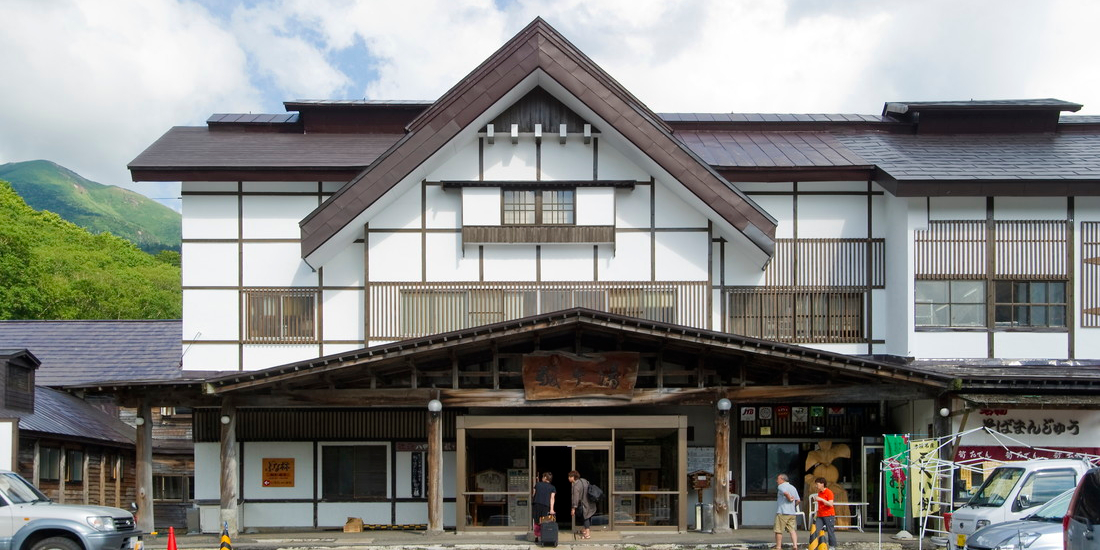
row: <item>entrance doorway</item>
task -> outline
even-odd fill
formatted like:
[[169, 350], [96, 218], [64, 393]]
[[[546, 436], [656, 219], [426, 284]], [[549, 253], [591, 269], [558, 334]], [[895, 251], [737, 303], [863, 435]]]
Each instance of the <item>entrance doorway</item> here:
[[[577, 528], [581, 523], [574, 524], [573, 518], [570, 513], [572, 504], [572, 488], [567, 474], [574, 469], [586, 480], [602, 488], [609, 487], [611, 445], [607, 444], [599, 444], [576, 442], [532, 443], [533, 468], [531, 474], [534, 479], [539, 479], [543, 472], [549, 471], [553, 473], [553, 484], [556, 490], [555, 505], [555, 513], [560, 527]], [[609, 518], [606, 494], [596, 506], [597, 514]], [[596, 518], [596, 522], [600, 522], [601, 518]]]

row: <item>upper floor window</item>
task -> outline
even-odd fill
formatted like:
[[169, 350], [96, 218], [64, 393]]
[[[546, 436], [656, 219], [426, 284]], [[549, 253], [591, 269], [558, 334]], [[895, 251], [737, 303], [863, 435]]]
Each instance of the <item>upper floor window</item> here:
[[985, 282], [969, 280], [917, 280], [915, 286], [916, 326], [949, 327], [984, 327], [986, 323], [985, 294]]
[[503, 225], [574, 225], [575, 199], [575, 191], [571, 189], [502, 189]]
[[270, 289], [266, 290], [245, 290], [246, 302], [246, 341], [251, 342], [278, 343], [288, 343], [311, 342], [316, 340], [316, 315], [317, 291], [304, 289]]
[[995, 281], [995, 326], [1020, 327], [1066, 327], [1066, 283], [1061, 281]]

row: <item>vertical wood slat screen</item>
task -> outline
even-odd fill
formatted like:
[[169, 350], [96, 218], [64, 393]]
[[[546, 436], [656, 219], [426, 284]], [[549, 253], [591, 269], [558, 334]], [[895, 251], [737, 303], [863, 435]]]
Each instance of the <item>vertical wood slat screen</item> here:
[[839, 290], [776, 289], [756, 287], [735, 287], [726, 289], [729, 332], [751, 337], [790, 343], [855, 343], [864, 342], [864, 292]]
[[706, 311], [708, 283], [704, 281], [674, 282], [487, 282], [371, 283], [368, 287], [370, 342], [400, 340], [512, 320], [527, 316], [578, 307], [637, 317], [655, 321], [704, 328], [708, 328]]
[[245, 334], [247, 342], [280, 343], [308, 343], [317, 341], [316, 318], [316, 310], [318, 299], [318, 291], [309, 289], [244, 289], [246, 313], [245, 317], [246, 329]]
[[1066, 223], [1062, 221], [1042, 220], [1044, 221], [995, 221], [996, 257], [995, 276], [1032, 279], [1064, 279], [1068, 277]]
[[983, 279], [986, 275], [986, 236], [987, 226], [985, 220], [959, 220], [957, 221], [929, 221], [927, 229], [914, 231], [914, 268], [917, 277], [948, 277], [958, 279]]
[[1100, 328], [1100, 222], [1081, 222], [1081, 229], [1081, 314], [1080, 323], [1082, 327], [1091, 328]]
[[[874, 288], [883, 288], [885, 284], [884, 252], [885, 239], [777, 239], [775, 253], [765, 272], [765, 286], [792, 286], [822, 288], [850, 287], [859, 288], [870, 286]], [[868, 262], [871, 268], [871, 280], [868, 284]], [[868, 259], [868, 248], [870, 248], [870, 263]]]
[[989, 226], [987, 220], [953, 220], [949, 221], [929, 221], [927, 229], [915, 231], [914, 242], [914, 261], [916, 277], [924, 278], [983, 279], [987, 277], [1043, 280], [1068, 278], [1066, 221], [1052, 220], [999, 220], [993, 222], [994, 240], [994, 272], [987, 274], [987, 235]]

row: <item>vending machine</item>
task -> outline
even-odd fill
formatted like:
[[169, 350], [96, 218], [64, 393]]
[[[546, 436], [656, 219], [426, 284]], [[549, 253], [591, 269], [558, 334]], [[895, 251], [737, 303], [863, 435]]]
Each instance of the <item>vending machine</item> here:
[[508, 499], [508, 509], [509, 525], [513, 526], [528, 527], [531, 516], [530, 505], [532, 485], [530, 483], [528, 470], [524, 468], [507, 469], [507, 490], [511, 493], [522, 492], [522, 495], [509, 494]]

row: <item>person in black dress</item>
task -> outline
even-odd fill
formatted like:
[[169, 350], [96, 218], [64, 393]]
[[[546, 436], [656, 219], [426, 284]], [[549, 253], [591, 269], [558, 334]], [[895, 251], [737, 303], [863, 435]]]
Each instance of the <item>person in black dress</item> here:
[[532, 508], [532, 517], [534, 524], [534, 532], [537, 540], [540, 534], [540, 521], [542, 517], [554, 515], [554, 510], [556, 494], [556, 488], [552, 483], [553, 473], [548, 471], [542, 473], [540, 479], [535, 485], [533, 489]]

